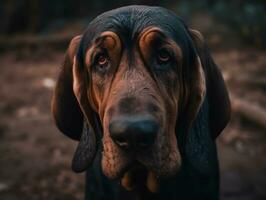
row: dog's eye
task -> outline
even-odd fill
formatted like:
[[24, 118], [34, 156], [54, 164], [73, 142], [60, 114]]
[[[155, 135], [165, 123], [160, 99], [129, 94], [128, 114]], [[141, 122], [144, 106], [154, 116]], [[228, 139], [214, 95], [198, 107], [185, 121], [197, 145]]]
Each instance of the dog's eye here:
[[103, 67], [107, 65], [108, 63], [108, 59], [106, 55], [104, 54], [100, 54], [96, 56], [96, 62], [99, 66]]
[[164, 64], [170, 61], [171, 57], [170, 53], [166, 50], [168, 49], [160, 49], [158, 52], [157, 56], [158, 62]]

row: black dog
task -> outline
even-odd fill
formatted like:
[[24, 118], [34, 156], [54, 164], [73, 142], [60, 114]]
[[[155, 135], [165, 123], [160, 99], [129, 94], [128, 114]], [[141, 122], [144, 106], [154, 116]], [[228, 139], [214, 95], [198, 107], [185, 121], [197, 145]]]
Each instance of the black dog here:
[[200, 33], [190, 29], [171, 11], [158, 7], [136, 6], [129, 6], [107, 12], [99, 16], [91, 22], [83, 35], [75, 37], [71, 42], [67, 51], [64, 64], [59, 76], [52, 103], [52, 109], [56, 124], [61, 131], [71, 138], [80, 141], [73, 160], [72, 169], [77, 172], [87, 171], [86, 198], [91, 200], [110, 199], [134, 200], [139, 199], [166, 199], [170, 200], [179, 199], [218, 199], [219, 193], [219, 173], [215, 141], [230, 119], [230, 105], [227, 91], [222, 76], [211, 57]]

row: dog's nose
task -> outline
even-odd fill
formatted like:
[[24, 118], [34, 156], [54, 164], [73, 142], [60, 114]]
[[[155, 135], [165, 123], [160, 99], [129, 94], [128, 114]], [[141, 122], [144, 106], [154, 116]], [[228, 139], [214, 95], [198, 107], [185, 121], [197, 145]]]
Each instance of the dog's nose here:
[[158, 123], [154, 120], [149, 118], [139, 117], [122, 117], [114, 119], [110, 122], [109, 130], [112, 139], [116, 144], [122, 148], [126, 149], [135, 148], [141, 148], [150, 146], [154, 143], [159, 127]]

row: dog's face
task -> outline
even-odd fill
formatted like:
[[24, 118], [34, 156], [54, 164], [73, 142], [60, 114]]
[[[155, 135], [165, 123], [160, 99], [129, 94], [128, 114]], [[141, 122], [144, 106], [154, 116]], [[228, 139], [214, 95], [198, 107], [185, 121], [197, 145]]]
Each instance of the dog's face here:
[[[76, 157], [78, 171], [84, 170], [93, 159], [96, 150], [97, 136], [95, 137], [95, 118], [91, 115], [96, 115], [102, 130], [102, 169], [104, 174], [111, 179], [122, 178], [122, 185], [128, 189], [134, 188], [134, 181], [145, 180], [150, 191], [156, 190], [158, 177], [167, 177], [172, 176], [178, 172], [182, 162], [178, 143], [177, 122], [182, 121], [187, 128], [195, 118], [202, 103], [205, 95], [205, 78], [200, 59], [195, 48], [192, 37], [201, 38], [196, 32], [190, 32], [179, 19], [171, 12], [165, 9], [156, 7], [131, 6], [104, 13], [91, 22], [88, 28], [82, 36], [76, 37], [71, 43], [66, 58], [66, 62], [55, 93], [53, 108], [58, 127], [64, 132], [79, 130], [82, 119], [81, 114], [86, 118], [92, 132], [83, 133]], [[71, 110], [71, 115], [64, 119], [60, 116], [65, 112], [58, 103], [59, 100], [66, 101], [65, 107], [77, 100], [79, 109]], [[60, 81], [72, 84], [73, 90], [67, 94], [61, 91], [67, 88], [60, 85]], [[63, 123], [75, 123], [75, 128], [71, 127], [65, 128]], [[65, 76], [71, 76], [66, 80]], [[64, 93], [67, 98], [63, 99]], [[137, 180], [138, 175], [142, 177]]]
[[130, 169], [133, 164], [140, 163], [159, 176], [167, 176], [175, 174], [180, 167], [181, 161], [175, 134], [175, 127], [178, 110], [179, 95], [180, 90], [178, 82], [178, 67], [182, 62], [182, 53], [180, 47], [159, 28], [153, 26], [145, 29], [134, 37], [134, 39], [128, 39], [122, 34], [108, 30], [102, 33], [96, 38], [94, 43], [88, 49], [86, 55], [86, 67], [91, 77], [91, 95], [93, 99], [94, 108], [99, 115], [103, 129], [103, 152], [102, 167], [104, 172], [108, 177], [115, 178], [122, 175], [126, 169]]

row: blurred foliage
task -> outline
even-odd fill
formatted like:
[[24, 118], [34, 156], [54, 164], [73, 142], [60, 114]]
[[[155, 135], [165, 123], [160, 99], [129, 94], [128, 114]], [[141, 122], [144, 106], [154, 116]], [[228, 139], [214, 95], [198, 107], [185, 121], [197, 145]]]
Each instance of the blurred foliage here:
[[0, 33], [5, 34], [11, 34], [19, 32], [39, 32], [52, 26], [59, 26], [68, 21], [79, 19], [84, 19], [89, 20], [93, 17], [105, 11], [116, 8], [122, 6], [133, 4], [158, 5], [158, 0], [100, 0], [34, 0], [0, 0]]
[[221, 23], [226, 25], [242, 38], [245, 43], [257, 45], [255, 46], [259, 47], [266, 48], [266, 0], [209, 0], [195, 1], [181, 0], [178, 4], [178, 9], [179, 13], [182, 17], [186, 19], [191, 18], [192, 15], [196, 13], [203, 13], [208, 14], [213, 17]]
[[87, 24], [90, 19], [100, 13], [117, 7], [133, 4], [156, 5], [164, 6], [176, 11], [185, 19], [190, 18], [196, 13], [202, 13], [207, 14], [213, 17], [221, 23], [223, 23], [229, 27], [248, 43], [261, 47], [266, 47], [266, 0], [203, 0], [199, 1], [191, 0], [180, 0], [176, 1], [166, 0], [162, 1], [156, 0], [86, 0], [0, 0], [0, 33], [5, 34], [11, 34], [20, 32], [41, 33], [49, 31], [51, 29], [55, 30], [67, 22], [77, 19], [81, 21], [84, 20], [84, 24]]
[[266, 6], [265, 1], [238, 1], [233, 3], [229, 3], [225, 1], [219, 1], [213, 6], [212, 13], [218, 19], [228, 25], [236, 31], [242, 38], [246, 40], [246, 42], [254, 44], [261, 47], [266, 47]]

